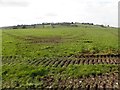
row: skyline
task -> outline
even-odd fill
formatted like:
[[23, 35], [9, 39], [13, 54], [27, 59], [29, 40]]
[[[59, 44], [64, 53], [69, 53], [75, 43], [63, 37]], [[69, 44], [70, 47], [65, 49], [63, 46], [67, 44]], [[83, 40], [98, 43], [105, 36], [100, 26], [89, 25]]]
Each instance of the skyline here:
[[44, 22], [78, 22], [83, 23], [81, 22], [99, 24], [108, 25], [116, 27], [118, 26], [118, 0], [83, 0], [85, 1], [81, 0], [0, 0], [0, 10], [1, 12], [0, 17], [0, 21], [3, 21], [1, 22], [0, 23], [0, 27], [7, 26], [26, 24], [36, 24]]

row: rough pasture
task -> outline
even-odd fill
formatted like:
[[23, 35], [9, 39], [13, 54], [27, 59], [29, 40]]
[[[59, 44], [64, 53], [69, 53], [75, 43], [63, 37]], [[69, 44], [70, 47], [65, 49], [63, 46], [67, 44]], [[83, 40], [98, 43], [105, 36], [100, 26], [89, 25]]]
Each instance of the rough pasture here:
[[62, 89], [71, 88], [85, 88], [89, 89], [92, 88], [96, 89], [101, 88], [105, 89], [106, 88], [111, 88], [115, 89], [118, 88], [118, 64], [120, 63], [119, 58], [118, 51], [118, 30], [114, 28], [105, 28], [93, 26], [87, 26], [87, 28], [83, 26], [73, 27], [67, 27], [45, 28], [23, 29], [18, 29], [2, 30], [2, 60], [3, 66], [2, 64], [3, 72], [2, 70], [3, 80], [3, 84], [2, 88], [58, 88], [64, 88]]

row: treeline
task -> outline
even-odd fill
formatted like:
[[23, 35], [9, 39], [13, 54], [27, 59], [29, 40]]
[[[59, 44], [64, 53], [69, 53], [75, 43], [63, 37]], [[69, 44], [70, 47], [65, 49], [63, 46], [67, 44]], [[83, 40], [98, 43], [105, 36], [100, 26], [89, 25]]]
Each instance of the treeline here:
[[[77, 27], [81, 25], [94, 25], [93, 23], [86, 23], [72, 22], [68, 22], [54, 23], [49, 23], [45, 22], [47, 23], [36, 24], [26, 25], [27, 24], [23, 25], [25, 24], [13, 26], [2, 27], [2, 28], [7, 29], [20, 29], [33, 28], [41, 28], [50, 27], [54, 28], [58, 26], [62, 26], [73, 27]], [[106, 26], [102, 25], [96, 25], [94, 26], [106, 27]], [[109, 27], [109, 25], [107, 26], [108, 27]]]

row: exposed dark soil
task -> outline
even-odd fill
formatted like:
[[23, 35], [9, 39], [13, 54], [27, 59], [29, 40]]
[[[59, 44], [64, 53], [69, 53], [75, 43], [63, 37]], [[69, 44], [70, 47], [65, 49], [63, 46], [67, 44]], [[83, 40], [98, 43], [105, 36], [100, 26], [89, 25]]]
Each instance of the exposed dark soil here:
[[[42, 84], [35, 86], [36, 85], [29, 86], [29, 88], [40, 88], [44, 89], [49, 88], [53, 88], [57, 90], [58, 89], [69, 89], [90, 90], [102, 90], [100, 89], [107, 90], [119, 90], [118, 87], [119, 87], [118, 80], [118, 71], [114, 71], [109, 73], [96, 75], [84, 76], [78, 78], [66, 77], [68, 78], [63, 78], [60, 76], [56, 78], [57, 77], [51, 76], [47, 76], [42, 78], [38, 78], [39, 81], [43, 83]], [[30, 60], [26, 60], [26, 64], [27, 63], [31, 65], [39, 65], [52, 66], [56, 67], [60, 66], [62, 67], [66, 67], [71, 64], [82, 64], [82, 65], [86, 64], [90, 65], [88, 64], [118, 64], [120, 63], [119, 59], [119, 55], [81, 55], [76, 57], [71, 57], [53, 58], [46, 58]], [[3, 64], [10, 64], [16, 62], [16, 60], [20, 62], [22, 61], [18, 59], [21, 56], [2, 56]], [[32, 89], [34, 90], [36, 89]]]
[[[118, 77], [118, 71], [116, 72], [107, 73], [95, 76], [96, 75], [91, 75], [87, 77], [71, 78], [70, 77], [62, 79], [64, 78], [60, 77], [59, 76], [56, 80], [54, 76], [47, 76], [42, 78], [38, 78], [38, 81], [41, 82], [40, 84], [36, 85], [33, 84], [28, 86], [23, 86], [20, 88], [24, 87], [22, 88], [27, 88], [27, 90], [28, 90], [29, 87], [29, 90], [40, 90], [38, 89], [42, 90], [40, 89], [44, 90], [48, 89], [59, 90], [72, 90], [76, 89], [81, 90], [119, 90]], [[20, 84], [18, 83], [17, 83], [18, 85]], [[16, 90], [15, 87], [14, 89]], [[9, 89], [4, 89], [7, 90]]]
[[108, 73], [101, 75], [96, 76], [92, 75], [87, 77], [73, 78], [67, 77], [69, 78], [64, 79], [63, 80], [60, 76], [58, 80], [54, 80], [56, 79], [52, 77], [46, 77], [38, 79], [43, 82], [43, 83], [42, 87], [47, 88], [66, 88], [70, 89], [71, 87], [71, 89], [75, 88], [79, 88], [83, 89], [81, 88], [86, 88], [85, 90], [87, 89], [88, 90], [88, 88], [92, 90], [95, 89], [93, 90], [98, 90], [98, 88], [103, 88], [103, 90], [108, 89], [106, 88], [110, 88], [114, 90], [115, 88], [115, 90], [118, 89], [119, 85], [118, 84], [118, 72], [110, 72], [112, 73]]
[[[57, 67], [58, 66], [65, 67], [71, 64], [73, 65], [76, 64], [84, 64], [82, 65], [86, 64], [90, 65], [88, 64], [94, 64], [92, 65], [97, 64], [120, 64], [119, 55], [93, 55], [91, 56], [80, 56], [75, 58], [71, 57], [67, 57], [55, 58], [51, 58], [45, 59], [47, 58], [42, 58], [30, 60], [27, 61], [28, 64], [33, 65], [42, 65], [49, 66], [53, 66]], [[22, 56], [2, 56], [3, 65], [5, 63], [14, 63], [14, 61], [15, 61], [21, 57]], [[22, 61], [21, 59], [20, 61]]]
[[25, 36], [25, 41], [29, 42], [30, 43], [58, 43], [62, 42], [62, 41], [61, 37], [57, 36], [51, 37], [37, 37], [33, 36], [35, 37], [31, 36], [27, 36], [26, 38]]
[[91, 56], [93, 57], [89, 56], [82, 56], [75, 58], [69, 58], [71, 57], [67, 58], [66, 57], [64, 58], [56, 58], [58, 59], [51, 58], [47, 60], [45, 60], [39, 59], [35, 61], [33, 60], [32, 59], [31, 63], [27, 63], [33, 65], [33, 64], [38, 65], [53, 66], [52, 65], [56, 67], [58, 66], [65, 67], [71, 64], [73, 65], [76, 64], [84, 64], [82, 65], [86, 64], [90, 65], [88, 64], [94, 64], [92, 65], [97, 64], [119, 64], [120, 62], [118, 57], [120, 56], [116, 55], [110, 56], [105, 55], [107, 56], [104, 55], [100, 56], [102, 55], [98, 56]]
[[10, 36], [15, 38], [16, 39], [20, 39], [25, 41], [29, 43], [35, 43], [33, 44], [42, 43], [58, 43], [62, 42], [62, 40], [60, 36], [55, 36], [51, 37], [53, 36], [49, 37], [43, 37], [31, 36], [27, 36], [23, 37], [11, 34], [4, 32], [2, 32]]

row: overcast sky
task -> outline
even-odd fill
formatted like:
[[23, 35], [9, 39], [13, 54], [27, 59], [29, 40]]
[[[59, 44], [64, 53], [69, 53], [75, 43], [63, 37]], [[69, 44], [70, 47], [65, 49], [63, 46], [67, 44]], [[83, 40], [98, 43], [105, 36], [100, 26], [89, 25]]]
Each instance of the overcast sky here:
[[13, 25], [22, 24], [43, 23], [41, 22], [82, 22], [88, 22], [97, 24], [101, 24], [113, 26], [118, 26], [118, 1], [120, 0], [0, 0], [0, 27], [3, 26]]

